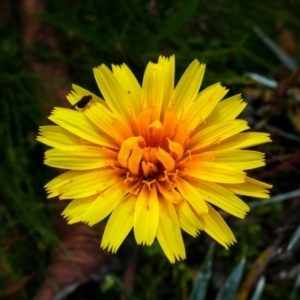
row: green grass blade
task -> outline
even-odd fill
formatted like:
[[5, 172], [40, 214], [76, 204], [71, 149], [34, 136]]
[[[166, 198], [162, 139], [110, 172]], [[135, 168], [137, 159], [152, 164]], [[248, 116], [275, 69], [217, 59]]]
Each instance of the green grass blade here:
[[246, 260], [243, 258], [235, 268], [229, 276], [226, 281], [216, 298], [216, 300], [232, 300], [234, 297], [239, 286], [244, 270]]
[[251, 298], [249, 299], [252, 300], [259, 300], [261, 296], [265, 286], [265, 278], [263, 275], [259, 280], [257, 284], [254, 292]]
[[288, 200], [292, 199], [292, 198], [300, 196], [300, 189], [297, 189], [290, 192], [280, 194], [263, 201], [255, 201], [251, 202], [248, 204], [250, 208], [254, 208], [260, 206], [268, 205], [271, 204]]
[[287, 251], [292, 250], [292, 248], [296, 245], [300, 238], [300, 224], [292, 236], [288, 245], [287, 250], [289, 250]]
[[212, 243], [207, 253], [200, 271], [197, 272], [197, 275], [196, 280], [191, 293], [189, 300], [204, 300], [205, 298], [208, 284], [211, 277], [212, 257], [214, 250], [214, 243]]

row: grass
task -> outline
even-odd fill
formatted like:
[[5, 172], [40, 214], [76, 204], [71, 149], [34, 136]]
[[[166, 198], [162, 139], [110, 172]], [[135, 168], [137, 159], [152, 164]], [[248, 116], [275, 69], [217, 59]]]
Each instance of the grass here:
[[[0, 177], [0, 296], [9, 299], [34, 299], [42, 283], [58, 240], [52, 225], [53, 220], [59, 213], [54, 202], [47, 200], [43, 186], [58, 173], [54, 170], [43, 165], [43, 153], [45, 148], [35, 140], [38, 127], [46, 123], [49, 107], [62, 104], [54, 85], [55, 80], [61, 81], [63, 86], [70, 86], [70, 81], [94, 92], [98, 92], [92, 74], [92, 68], [100, 64], [117, 64], [125, 62], [141, 81], [145, 65], [150, 60], [156, 60], [159, 54], [176, 56], [176, 75], [180, 76], [189, 63], [196, 58], [207, 64], [204, 87], [219, 80], [230, 89], [232, 94], [241, 92], [248, 88], [262, 93], [254, 98], [244, 93], [244, 97], [251, 100], [249, 105], [256, 110], [267, 110], [266, 114], [251, 115], [255, 123], [266, 120], [273, 125], [295, 135], [300, 135], [295, 122], [299, 104], [289, 95], [279, 99], [276, 92], [259, 86], [245, 77], [245, 72], [254, 72], [279, 80], [288, 80], [291, 75], [253, 30], [253, 25], [259, 26], [271, 39], [276, 40], [283, 28], [297, 36], [300, 25], [295, 11], [299, 11], [300, 2], [291, 0], [283, 2], [262, 1], [243, 2], [219, 0], [213, 2], [196, 0], [180, 1], [96, 1], [74, 2], [52, 0], [45, 11], [37, 14], [37, 19], [53, 30], [59, 51], [50, 47], [49, 40], [54, 36], [40, 37], [35, 44], [27, 45], [24, 33], [24, 11], [14, 3], [6, 2], [0, 29], [2, 38], [0, 42], [0, 78], [1, 88], [0, 133], [1, 139], [0, 156], [1, 160]], [[247, 258], [246, 273], [250, 270], [251, 265], [267, 247], [274, 245], [287, 256], [277, 254], [264, 271], [267, 284], [261, 299], [279, 299], [291, 297], [297, 273], [293, 268], [300, 263], [294, 252], [285, 252], [285, 245], [300, 222], [298, 213], [299, 205], [296, 200], [254, 208], [243, 222], [230, 217], [226, 217], [238, 239], [238, 243], [227, 252], [217, 245], [214, 253], [212, 275], [208, 290], [208, 299], [215, 297], [226, 279], [242, 257]], [[184, 236], [188, 251], [186, 261], [170, 265], [156, 243], [151, 248], [139, 247], [133, 292], [127, 294], [127, 299], [186, 299], [191, 292], [196, 272], [202, 264], [211, 240], [204, 233], [195, 239]], [[289, 140], [273, 132], [274, 143], [264, 148], [272, 162], [255, 174], [260, 176], [269, 171], [263, 180], [274, 185], [273, 194], [289, 192], [299, 186], [299, 159], [276, 160], [281, 155], [299, 152], [299, 142]], [[114, 299], [125, 293], [122, 278], [125, 264], [114, 275], [79, 287], [68, 299]], [[68, 75], [59, 79], [44, 72], [48, 66], [66, 67]], [[28, 52], [33, 54], [34, 60], [43, 67], [41, 72], [37, 72], [23, 55]], [[129, 243], [117, 253], [118, 259], [133, 249]], [[53, 84], [53, 91], [46, 93], [42, 84], [46, 81], [49, 85]], [[271, 96], [272, 102], [266, 102], [264, 94], [267, 90]], [[287, 274], [284, 280], [279, 276], [283, 271]], [[299, 49], [294, 55], [299, 59]], [[280, 228], [281, 233], [273, 233]], [[282, 230], [285, 225], [290, 229]], [[278, 30], [279, 22], [283, 26]]]

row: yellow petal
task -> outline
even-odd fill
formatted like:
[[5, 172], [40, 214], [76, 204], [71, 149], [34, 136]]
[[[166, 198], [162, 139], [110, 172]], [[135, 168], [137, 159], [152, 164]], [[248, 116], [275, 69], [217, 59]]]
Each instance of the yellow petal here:
[[100, 132], [98, 128], [88, 120], [82, 112], [69, 109], [61, 108], [55, 108], [52, 113], [52, 115], [48, 118], [53, 122], [62, 127], [68, 131], [88, 141], [98, 145], [105, 146], [115, 149], [118, 149], [118, 146], [115, 141], [103, 132]]
[[74, 177], [81, 176], [87, 174], [88, 174], [92, 171], [87, 170], [89, 171], [68, 171], [56, 177], [49, 182], [44, 186], [47, 189], [45, 190], [54, 191], [60, 188], [61, 186], [65, 184], [69, 181]]
[[201, 85], [205, 70], [205, 65], [201, 64], [200, 66], [197, 60], [194, 60], [189, 66], [184, 73], [178, 83], [171, 97], [170, 107], [174, 109], [179, 117], [185, 112], [196, 98]]
[[83, 112], [91, 122], [97, 126], [100, 130], [104, 132], [115, 140], [119, 146], [124, 140], [133, 135], [133, 133], [130, 126], [129, 126], [121, 120], [117, 118], [114, 114], [100, 104], [96, 103], [90, 108], [92, 109], [87, 109]]
[[219, 144], [226, 139], [236, 134], [249, 128], [246, 121], [242, 120], [231, 120], [229, 121], [221, 122], [204, 129], [200, 131], [191, 138], [187, 146], [187, 148], [191, 151], [201, 150], [207, 147]]
[[200, 229], [202, 229], [199, 221], [197, 217], [190, 207], [188, 203], [184, 198], [180, 203], [176, 204], [174, 204], [175, 209], [176, 209], [180, 226], [182, 229], [194, 237], [198, 235]]
[[268, 189], [272, 188], [272, 185], [269, 185], [259, 181], [253, 179], [246, 176], [245, 183], [237, 184], [222, 184], [224, 187], [233, 193], [240, 195], [250, 196], [251, 197], [264, 198], [268, 198], [270, 197]]
[[161, 148], [159, 146], [158, 150], [155, 155], [157, 159], [161, 162], [166, 171], [169, 171], [167, 172], [174, 170], [175, 162], [171, 155], [165, 151]]
[[37, 140], [47, 145], [55, 148], [64, 149], [69, 147], [70, 146], [80, 145], [83, 142], [81, 138], [71, 133], [63, 128], [59, 126], [40, 126], [39, 130], [39, 134], [40, 134], [37, 138]]
[[196, 189], [185, 180], [179, 177], [174, 181], [178, 190], [183, 197], [185, 199], [186, 199], [193, 209], [199, 214], [204, 214], [208, 213], [208, 209], [203, 197]]
[[137, 117], [141, 110], [141, 97], [142, 91], [141, 87], [133, 73], [131, 71], [126, 64], [122, 64], [121, 66], [117, 66], [113, 65], [112, 67], [113, 73], [115, 77], [123, 89], [127, 94], [128, 99], [128, 103], [132, 108], [135, 116]]
[[133, 226], [133, 217], [136, 200], [136, 197], [130, 194], [130, 195], [120, 201], [116, 208], [114, 209], [112, 214], [109, 219], [104, 232], [101, 244], [101, 247], [105, 249], [106, 248], [114, 253], [115, 253], [132, 228]]
[[[121, 181], [110, 187], [101, 193], [89, 207], [82, 216], [82, 221], [84, 221], [91, 226], [99, 222], [111, 213], [120, 202], [122, 198], [124, 198], [128, 191], [125, 185], [124, 181]], [[124, 225], [120, 219], [119, 222], [119, 226], [121, 227]]]
[[131, 137], [126, 140], [122, 143], [121, 148], [118, 154], [118, 161], [123, 167], [127, 167], [128, 165], [128, 161], [130, 157], [131, 153], [132, 150], [140, 147], [140, 145], [144, 144], [144, 140], [141, 136], [137, 136], [135, 137]]
[[233, 136], [228, 138], [227, 140], [223, 141], [219, 144], [215, 144], [210, 147], [209, 146], [209, 150], [231, 150], [242, 149], [246, 148], [269, 142], [271, 142], [270, 136], [271, 135], [267, 133], [255, 132], [248, 132], [244, 133], [239, 133]]
[[115, 169], [104, 170], [100, 169], [95, 172], [90, 171], [90, 173], [85, 174], [81, 176], [77, 176], [72, 178], [65, 184], [61, 186], [58, 190], [59, 195], [61, 200], [67, 199], [78, 198], [86, 197], [91, 195], [100, 194], [104, 190], [120, 181], [125, 178], [123, 174], [118, 174]]
[[222, 183], [241, 183], [245, 182], [245, 176], [246, 178], [245, 172], [236, 169], [225, 165], [212, 162], [204, 161], [192, 161], [190, 162], [186, 162], [182, 165], [185, 170], [186, 175], [190, 176], [208, 181]]
[[169, 104], [169, 102], [173, 93], [174, 89], [175, 66], [175, 56], [173, 55], [168, 58], [166, 57], [160, 56], [158, 62], [162, 69], [163, 90], [163, 97], [161, 113], [161, 120], [163, 120], [164, 119], [165, 111]]
[[175, 130], [174, 135], [172, 138], [174, 142], [176, 142], [182, 145], [185, 145], [187, 141], [188, 141], [190, 136], [188, 130], [187, 132], [186, 127], [182, 122], [178, 122], [178, 123]]
[[201, 180], [190, 180], [190, 182], [194, 187], [194, 188], [201, 196], [203, 198], [208, 202], [235, 216], [240, 218], [244, 218], [246, 214], [250, 209], [246, 203], [245, 203], [231, 192], [225, 188], [221, 185], [213, 182], [209, 182]]
[[110, 165], [116, 165], [116, 159], [111, 156], [109, 152], [102, 148], [90, 146], [71, 146], [66, 149], [55, 149], [55, 148], [45, 151], [45, 159], [44, 163], [50, 166], [63, 169], [82, 170], [94, 169], [99, 168]]
[[97, 68], [94, 68], [94, 75], [99, 88], [104, 97], [107, 104], [113, 113], [120, 117], [128, 122], [130, 121], [130, 110], [133, 110], [130, 106], [129, 97], [128, 99], [127, 93], [122, 87], [115, 76], [113, 74], [105, 65], [102, 65]]
[[206, 91], [201, 92], [193, 103], [183, 116], [182, 120], [186, 125], [188, 131], [194, 130], [198, 124], [204, 122], [205, 120], [210, 114], [221, 100], [226, 94], [229, 91], [220, 85], [216, 85], [214, 89], [212, 89], [210, 94], [205, 93], [205, 97], [202, 93]]
[[71, 224], [82, 221], [81, 217], [88, 208], [93, 202], [97, 196], [90, 196], [92, 197], [88, 197], [76, 199], [70, 202], [68, 206], [66, 207], [62, 213], [63, 216], [68, 220], [68, 224]]
[[[98, 177], [101, 172], [113, 171], [112, 170], [99, 169], [97, 170], [78, 171], [76, 170], [68, 171], [56, 177], [44, 186], [48, 193], [52, 193], [47, 197], [49, 198], [61, 195], [63, 192], [62, 187], [66, 185], [72, 185], [73, 182], [90, 181], [91, 179], [96, 177], [96, 181], [97, 179], [97, 175], [98, 173]], [[114, 171], [116, 173], [115, 169]]]
[[168, 143], [170, 151], [174, 152], [176, 154], [177, 158], [177, 160], [181, 158], [183, 156], [184, 150], [184, 149], [181, 144], [180, 144], [176, 142], [172, 142], [172, 141], [168, 139]]
[[213, 238], [227, 249], [229, 248], [227, 247], [231, 245], [236, 241], [234, 236], [230, 229], [221, 216], [208, 204], [209, 212], [208, 214], [203, 215], [199, 216], [199, 220], [203, 226], [203, 230]]
[[236, 95], [219, 102], [211, 113], [206, 120], [204, 126], [207, 127], [211, 126], [217, 123], [230, 120], [233, 120], [243, 111], [247, 104], [241, 99], [241, 95]]
[[139, 148], [140, 147], [135, 147], [132, 152], [128, 160], [128, 168], [131, 173], [135, 175], [139, 174], [140, 163], [143, 156], [143, 149]]
[[152, 108], [152, 113], [150, 123], [160, 118], [161, 109], [162, 105], [163, 97], [163, 79], [162, 75], [163, 75], [161, 66], [157, 64], [150, 62], [147, 66], [145, 72], [143, 80], [142, 91], [142, 102], [143, 108]]
[[248, 150], [222, 150], [218, 151], [209, 151], [195, 155], [193, 155], [193, 160], [212, 161], [229, 166], [235, 168], [239, 170], [245, 170], [257, 168], [265, 165], [264, 158], [264, 154], [260, 152]]
[[141, 190], [137, 199], [134, 214], [134, 233], [137, 244], [144, 244], [150, 246], [153, 242], [155, 238], [157, 231], [159, 219], [159, 208], [156, 188], [153, 184], [150, 191], [148, 187], [145, 183]]
[[172, 264], [176, 260], [185, 259], [185, 250], [182, 238], [176, 211], [172, 203], [162, 198], [159, 201], [160, 213], [159, 224], [157, 234], [157, 239], [163, 250], [165, 254]]

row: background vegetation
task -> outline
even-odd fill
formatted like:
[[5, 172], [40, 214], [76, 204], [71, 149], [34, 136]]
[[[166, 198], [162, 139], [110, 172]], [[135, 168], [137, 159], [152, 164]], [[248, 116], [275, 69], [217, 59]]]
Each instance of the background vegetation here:
[[[0, 5], [0, 97], [0, 140], [0, 298], [9, 299], [172, 299], [299, 299], [300, 272], [299, 245], [299, 178], [300, 106], [298, 90], [299, 69], [296, 62], [299, 57], [297, 34], [300, 30], [300, 2], [295, 0], [279, 1], [232, 1], [168, 0], [164, 1], [118, 0], [61, 1], [23, 0], [15, 2], [3, 0]], [[231, 94], [241, 93], [249, 104], [244, 116], [254, 129], [271, 133], [274, 143], [255, 148], [266, 153], [267, 166], [251, 173], [251, 176], [274, 185], [271, 200], [244, 199], [253, 208], [244, 221], [223, 214], [239, 242], [227, 251], [217, 245], [204, 233], [195, 240], [184, 234], [188, 260], [170, 265], [158, 245], [136, 248], [130, 236], [115, 257], [99, 251], [101, 225], [90, 230], [81, 225], [68, 228], [59, 217], [65, 203], [47, 200], [43, 186], [59, 172], [43, 165], [43, 153], [46, 148], [35, 140], [39, 126], [47, 124], [46, 118], [53, 106], [68, 106], [65, 96], [73, 83], [98, 93], [91, 69], [101, 63], [110, 64], [126, 63], [141, 81], [147, 61], [157, 61], [158, 55], [176, 55], [176, 79], [195, 57], [208, 65], [203, 86], [219, 81], [229, 88]], [[254, 80], [249, 71], [276, 81]]]

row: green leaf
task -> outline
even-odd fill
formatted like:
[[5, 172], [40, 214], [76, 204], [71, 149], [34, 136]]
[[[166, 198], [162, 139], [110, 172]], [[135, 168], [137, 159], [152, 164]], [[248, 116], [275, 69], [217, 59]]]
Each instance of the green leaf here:
[[257, 284], [254, 292], [250, 300], [259, 300], [261, 296], [265, 286], [265, 278], [263, 275], [259, 280]]
[[211, 275], [212, 257], [214, 249], [214, 243], [212, 243], [207, 253], [200, 271], [197, 272], [196, 280], [191, 293], [189, 300], [204, 300], [206, 295], [207, 288]]
[[240, 262], [235, 268], [229, 276], [226, 281], [216, 298], [216, 300], [232, 300], [234, 297], [239, 286], [244, 270], [246, 260], [243, 258]]
[[296, 244], [299, 241], [300, 237], [300, 224], [292, 236], [288, 245], [287, 249], [288, 251], [291, 250], [292, 250], [292, 249]]
[[248, 204], [250, 208], [254, 208], [260, 206], [267, 205], [275, 203], [292, 199], [292, 198], [300, 196], [300, 189], [297, 189], [290, 192], [281, 194], [280, 194], [263, 201], [255, 201], [251, 202]]

